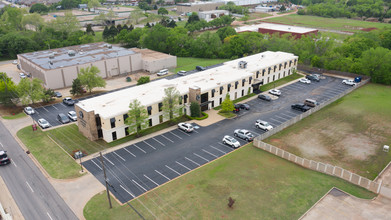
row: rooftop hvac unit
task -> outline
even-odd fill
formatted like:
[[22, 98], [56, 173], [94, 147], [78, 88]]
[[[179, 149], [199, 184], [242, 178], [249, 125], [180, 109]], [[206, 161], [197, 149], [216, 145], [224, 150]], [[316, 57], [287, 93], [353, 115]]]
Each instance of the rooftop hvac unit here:
[[50, 63], [48, 64], [53, 65], [53, 62], [51, 61], [48, 62]]
[[73, 50], [69, 50], [68, 53], [69, 56], [75, 56], [76, 54], [77, 53]]
[[239, 68], [244, 69], [248, 68], [247, 67], [247, 62], [245, 61], [239, 61]]
[[54, 59], [54, 55], [56, 54], [53, 53], [49, 55], [49, 59]]

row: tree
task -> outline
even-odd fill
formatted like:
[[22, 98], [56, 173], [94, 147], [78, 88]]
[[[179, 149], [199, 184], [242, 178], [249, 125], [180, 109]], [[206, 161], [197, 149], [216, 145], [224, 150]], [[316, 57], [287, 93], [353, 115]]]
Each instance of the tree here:
[[195, 12], [193, 12], [189, 17], [187, 23], [188, 24], [200, 21], [198, 14]]
[[106, 25], [107, 23], [108, 18], [107, 17], [104, 13], [100, 13], [99, 15], [94, 17], [93, 20], [95, 24], [102, 25]]
[[31, 13], [44, 13], [49, 11], [49, 8], [47, 7], [43, 4], [39, 3], [36, 3], [32, 5], [29, 11]]
[[200, 106], [198, 102], [191, 102], [190, 107], [191, 117], [201, 117], [201, 110]]
[[375, 83], [381, 83], [389, 85], [391, 84], [391, 51], [385, 48], [378, 47], [376, 48], [372, 48], [368, 50], [363, 52], [360, 61], [360, 68], [363, 74], [371, 76], [371, 81]]
[[286, 11], [286, 9], [284, 5], [282, 5], [280, 9], [280, 11]]
[[135, 131], [137, 136], [139, 136], [140, 131], [148, 126], [148, 114], [146, 109], [144, 105], [143, 107], [140, 102], [136, 99], [131, 102], [129, 106], [128, 117], [125, 121], [126, 124], [129, 125], [128, 130], [129, 133], [134, 133]]
[[12, 99], [17, 98], [16, 88], [17, 88], [11, 78], [9, 78], [5, 72], [0, 72], [0, 100], [1, 104], [8, 106], [13, 104]]
[[90, 66], [92, 67], [81, 68], [78, 77], [82, 85], [91, 93], [93, 88], [100, 87], [105, 87], [106, 85], [106, 81], [99, 76], [100, 70], [95, 66]]
[[183, 113], [183, 106], [179, 103], [181, 103], [182, 98], [178, 90], [174, 87], [170, 87], [164, 89], [165, 96], [163, 98], [162, 107], [163, 115], [171, 121], [174, 117], [175, 116], [181, 116]]
[[87, 24], [86, 31], [87, 34], [91, 34], [91, 35], [95, 36], [95, 34], [92, 28], [92, 24]]
[[49, 102], [54, 100], [54, 98], [53, 98], [55, 95], [54, 91], [52, 89], [48, 89], [44, 88], [43, 90], [42, 99], [43, 102], [49, 103]]
[[81, 95], [83, 92], [83, 87], [81, 82], [79, 78], [75, 78], [72, 83], [72, 90], [71, 88], [70, 93], [74, 96]]
[[35, 28], [33, 29], [37, 32], [41, 29], [44, 24], [44, 21], [42, 17], [37, 13], [32, 13], [34, 14], [26, 14], [22, 19], [22, 24], [25, 29], [30, 29], [33, 27]]
[[145, 84], [149, 82], [150, 82], [150, 77], [148, 76], [144, 76], [140, 77], [137, 81], [137, 85]]
[[129, 16], [129, 20], [130, 20], [132, 24], [139, 24], [139, 20], [143, 17], [146, 16], [140, 11], [132, 11]]
[[9, 7], [5, 7], [1, 10], [0, 15], [1, 15], [0, 20], [0, 27], [1, 27], [6, 30], [21, 30], [23, 29], [21, 21], [22, 21], [23, 15], [27, 13], [26, 10], [17, 8]]
[[172, 19], [167, 25], [167, 27], [174, 28], [177, 26], [176, 22]]
[[236, 35], [237, 33], [234, 28], [233, 28], [229, 26], [226, 27], [225, 27], [218, 29], [218, 31], [216, 32], [219, 36], [222, 42], [225, 38], [229, 36]]
[[105, 25], [105, 27], [102, 34], [102, 38], [104, 39], [108, 39], [110, 36], [109, 30], [107, 25], [106, 27]]
[[114, 42], [114, 38], [117, 36], [118, 32], [117, 28], [113, 25], [109, 28], [108, 33], [110, 38], [111, 37]]
[[227, 93], [225, 98], [223, 102], [221, 103], [222, 111], [225, 112], [229, 112], [234, 110], [235, 108], [233, 103], [231, 99], [230, 100], [230, 96], [229, 93]]
[[70, 12], [65, 12], [65, 15], [62, 17], [57, 17], [56, 19], [49, 23], [49, 27], [50, 25], [53, 29], [58, 31], [62, 33], [63, 37], [66, 33], [71, 33], [80, 30], [80, 23], [76, 17]]
[[98, 7], [100, 7], [101, 4], [100, 3], [98, 0], [88, 0], [88, 5], [87, 3], [89, 10], [90, 8], [94, 8], [94, 9]]
[[32, 80], [31, 80], [27, 78], [23, 78], [19, 83], [16, 90], [19, 97], [23, 105], [26, 105], [32, 103], [34, 104], [37, 101], [42, 99], [43, 93], [42, 81], [40, 79], [36, 78]]
[[163, 16], [168, 14], [168, 12], [166, 8], [161, 7], [161, 8], [158, 9], [158, 14], [162, 15]]

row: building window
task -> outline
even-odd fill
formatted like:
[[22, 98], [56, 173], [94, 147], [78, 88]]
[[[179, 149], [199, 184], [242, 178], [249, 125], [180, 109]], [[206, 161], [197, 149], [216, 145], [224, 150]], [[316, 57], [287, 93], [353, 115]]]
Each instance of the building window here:
[[241, 96], [243, 97], [244, 95], [244, 90], [243, 88]]
[[123, 117], [124, 123], [125, 123], [127, 118], [129, 117], [128, 114], [124, 114]]
[[278, 66], [274, 66], [274, 73], [276, 71], [277, 67]]
[[182, 105], [183, 103], [183, 97], [181, 95], [179, 98], [179, 104]]
[[242, 87], [246, 86], [245, 85], [246, 80], [244, 78], [242, 81]]
[[290, 70], [288, 70], [288, 75], [290, 75]]
[[249, 77], [249, 85], [251, 85], [252, 79], [252, 77]]
[[292, 61], [289, 61], [289, 67], [291, 67]]
[[161, 103], [158, 104], [159, 112], [163, 111], [162, 110], [162, 108], [163, 104]]
[[277, 80], [278, 79], [280, 79], [280, 74], [279, 72]]
[[222, 85], [220, 88], [220, 95], [222, 95], [224, 87]]
[[153, 126], [152, 125], [152, 119], [150, 117], [149, 122], [149, 127]]
[[213, 109], [214, 107], [214, 101], [211, 101], [211, 105]]
[[230, 92], [231, 84], [228, 84], [227, 87], [227, 91]]
[[296, 65], [297, 59], [294, 60], [294, 65]]
[[125, 136], [128, 136], [129, 134], [129, 132], [128, 127], [125, 127]]
[[219, 99], [219, 103], [221, 106], [222, 100], [222, 98]]
[[149, 106], [147, 107], [148, 115], [150, 115], [152, 114], [152, 106]]
[[268, 69], [268, 74], [270, 74], [271, 68], [270, 66]]
[[275, 75], [273, 75], [273, 81], [275, 81]]
[[117, 137], [116, 132], [112, 132], [112, 137], [113, 141], [117, 139]]
[[239, 82], [237, 82], [239, 81], [235, 82], [235, 89], [239, 88], [238, 87]]
[[279, 64], [279, 70], [281, 70], [282, 64]]
[[283, 77], [285, 77], [286, 72], [284, 71], [283, 73]]
[[215, 95], [215, 89], [212, 89], [211, 92], [211, 97], [213, 98]]
[[284, 65], [284, 70], [286, 68], [287, 64], [287, 62], [285, 62]]
[[266, 71], [264, 68], [262, 71], [262, 75], [263, 77]]
[[256, 78], [259, 78], [259, 73], [261, 72], [257, 71], [256, 74]]
[[111, 118], [111, 120], [110, 118], [111, 128], [114, 128], [115, 126], [115, 120], [116, 122], [115, 118]]
[[184, 96], [184, 103], [188, 103], [187, 102], [188, 95], [186, 93]]

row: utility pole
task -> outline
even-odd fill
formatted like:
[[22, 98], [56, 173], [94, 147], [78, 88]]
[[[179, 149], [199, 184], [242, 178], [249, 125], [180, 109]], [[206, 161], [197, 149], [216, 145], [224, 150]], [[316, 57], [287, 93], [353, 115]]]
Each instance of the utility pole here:
[[112, 208], [112, 205], [110, 196], [109, 192], [107, 179], [106, 174], [104, 163], [102, 154], [100, 151], [100, 157], [101, 161], [104, 174], [104, 177], [106, 188], [108, 198], [110, 209]]

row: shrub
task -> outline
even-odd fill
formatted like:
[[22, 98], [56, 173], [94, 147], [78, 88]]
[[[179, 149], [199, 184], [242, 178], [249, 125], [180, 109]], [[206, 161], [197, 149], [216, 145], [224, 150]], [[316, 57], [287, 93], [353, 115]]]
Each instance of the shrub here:
[[137, 82], [137, 86], [138, 85], [144, 84], [150, 82], [150, 77], [148, 76], [142, 76], [144, 77], [140, 77]]
[[201, 110], [200, 106], [198, 102], [192, 102], [190, 106], [191, 116], [192, 117], [200, 117], [201, 115]]

